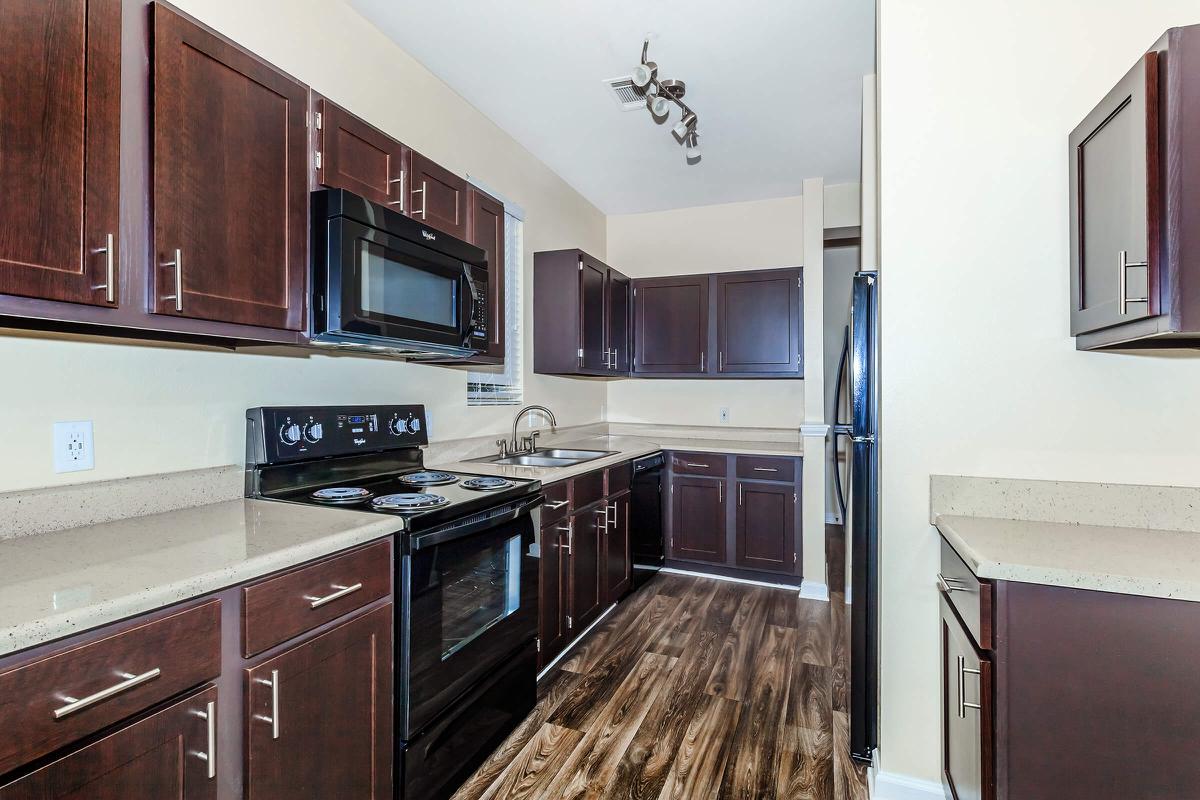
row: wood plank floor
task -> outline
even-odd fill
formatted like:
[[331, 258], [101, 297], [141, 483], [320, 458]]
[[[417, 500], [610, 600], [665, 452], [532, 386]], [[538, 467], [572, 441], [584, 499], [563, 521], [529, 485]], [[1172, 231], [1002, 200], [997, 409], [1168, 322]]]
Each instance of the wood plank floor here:
[[664, 573], [622, 603], [542, 681], [538, 707], [456, 794], [454, 800], [554, 799], [691, 800], [730, 798], [745, 800], [866, 800], [865, 772], [849, 758], [845, 690], [845, 611], [842, 592], [833, 593], [831, 603], [800, 599], [795, 591]]

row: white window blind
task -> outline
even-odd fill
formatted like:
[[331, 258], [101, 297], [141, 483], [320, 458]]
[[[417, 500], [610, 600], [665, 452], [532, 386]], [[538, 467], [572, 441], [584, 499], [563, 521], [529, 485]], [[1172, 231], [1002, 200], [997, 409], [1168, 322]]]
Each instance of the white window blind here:
[[523, 254], [522, 233], [523, 223], [521, 218], [511, 213], [505, 205], [505, 321], [505, 351], [503, 368], [472, 370], [467, 373], [467, 406], [518, 405], [522, 404], [522, 338]]

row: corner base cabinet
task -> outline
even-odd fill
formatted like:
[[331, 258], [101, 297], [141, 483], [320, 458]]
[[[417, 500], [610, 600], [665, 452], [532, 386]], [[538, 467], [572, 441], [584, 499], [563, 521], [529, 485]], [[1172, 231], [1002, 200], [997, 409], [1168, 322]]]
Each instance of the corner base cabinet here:
[[1200, 786], [1200, 682], [1195, 665], [1200, 661], [1200, 606], [1193, 602], [1056, 586], [978, 579], [948, 543], [942, 539], [940, 586], [941, 712], [943, 785], [951, 800], [1094, 800], [1098, 798], [1149, 800], [1195, 797]]

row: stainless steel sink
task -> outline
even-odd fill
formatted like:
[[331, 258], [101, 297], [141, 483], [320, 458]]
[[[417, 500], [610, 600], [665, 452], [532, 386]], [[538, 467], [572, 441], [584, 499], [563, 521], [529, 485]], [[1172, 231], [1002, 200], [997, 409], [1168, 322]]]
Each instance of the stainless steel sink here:
[[612, 455], [614, 451], [604, 451], [554, 448], [539, 448], [530, 453], [520, 454], [503, 457], [493, 456], [471, 459], [474, 462], [487, 463], [501, 465], [514, 465], [552, 468], [570, 466]]

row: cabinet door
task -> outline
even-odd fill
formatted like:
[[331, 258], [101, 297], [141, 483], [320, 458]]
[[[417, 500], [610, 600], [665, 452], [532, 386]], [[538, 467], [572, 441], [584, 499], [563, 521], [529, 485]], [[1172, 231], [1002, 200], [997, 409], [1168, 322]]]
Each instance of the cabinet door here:
[[488, 336], [485, 354], [488, 358], [503, 361], [505, 348], [505, 216], [503, 203], [473, 187], [469, 191], [470, 242], [486, 251], [488, 263]]
[[1158, 64], [1156, 51], [1147, 54], [1111, 91], [1070, 135], [1070, 189], [1071, 329], [1074, 336], [1158, 313], [1159, 228], [1160, 222]]
[[127, 800], [131, 798], [177, 798], [181, 800], [213, 800], [217, 795], [217, 773], [221, 760], [237, 759], [237, 754], [217, 752], [216, 713], [217, 688], [210, 687], [133, 723], [125, 726], [0, 788], [0, 800]]
[[392, 722], [392, 606], [387, 605], [361, 615], [246, 670], [247, 715], [246, 722], [246, 797], [250, 800], [339, 797], [389, 800], [392, 796], [393, 733]]
[[768, 375], [801, 374], [802, 334], [800, 270], [772, 270], [721, 274], [716, 277], [717, 357], [716, 369], [719, 374]]
[[793, 574], [799, 561], [795, 546], [795, 514], [797, 497], [794, 487], [786, 484], [751, 481], [737, 481], [736, 531], [737, 565], [745, 568]]
[[367, 123], [324, 98], [317, 98], [315, 105], [318, 123], [317, 130], [317, 182], [325, 187], [346, 189], [373, 201], [403, 212], [406, 195], [404, 184], [403, 145]]
[[119, 0], [43, 2], [0, 0], [0, 26], [5, 41], [0, 51], [0, 181], [7, 199], [0, 231], [0, 293], [97, 305], [117, 305], [117, 279], [121, 9]]
[[153, 5], [153, 185], [155, 310], [160, 313], [226, 322], [296, 330], [302, 329], [307, 267], [306, 87], [160, 4]]
[[634, 373], [685, 374], [704, 374], [707, 369], [709, 287], [709, 277], [704, 275], [668, 278], [640, 279], [635, 282], [633, 339], [635, 348]]
[[607, 603], [614, 604], [630, 590], [632, 570], [630, 550], [630, 493], [626, 491], [606, 501], [605, 568], [605, 587]]
[[673, 476], [671, 480], [672, 526], [670, 541], [669, 557], [673, 558], [718, 563], [726, 563], [726, 525], [725, 482], [724, 478], [702, 478], [686, 476]]
[[941, 612], [942, 688], [942, 741], [943, 783], [951, 800], [994, 800], [993, 712], [991, 662], [976, 650], [968, 635], [943, 597], [940, 602]]
[[409, 179], [410, 205], [410, 215], [431, 227], [463, 240], [468, 238], [467, 217], [467, 202], [468, 186], [465, 180], [429, 159], [414, 151], [410, 151]]
[[569, 585], [569, 554], [566, 546], [570, 532], [571, 520], [565, 519], [560, 522], [543, 527], [541, 531], [539, 582], [539, 669], [552, 662], [568, 643], [568, 631], [566, 621], [569, 606], [567, 592]]
[[606, 312], [606, 338], [607, 362], [610, 370], [619, 373], [628, 374], [630, 370], [630, 344], [629, 317], [631, 297], [631, 280], [610, 267], [607, 278], [605, 302]]
[[576, 636], [598, 617], [603, 608], [605, 596], [602, 574], [604, 553], [602, 540], [603, 534], [601, 511], [603, 506], [596, 506], [582, 511], [572, 516], [572, 531], [570, 545], [571, 600], [569, 633], [568, 638]]
[[579, 275], [580, 287], [580, 343], [583, 353], [580, 367], [586, 370], [608, 371], [607, 360], [605, 354], [606, 341], [605, 334], [607, 322], [606, 315], [606, 297], [608, 268], [602, 263], [585, 254], [581, 254]]

